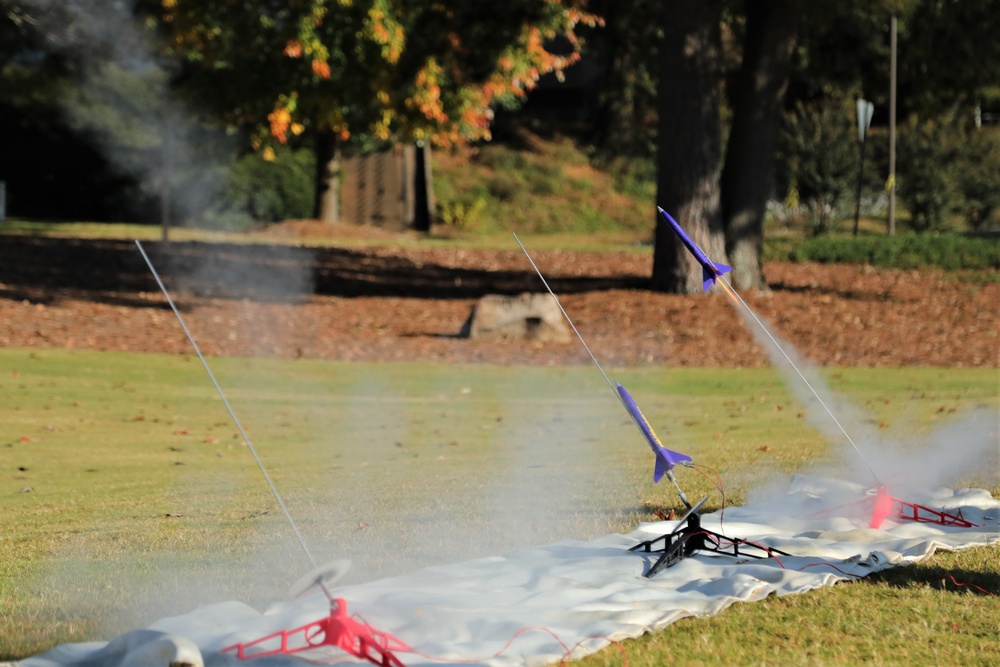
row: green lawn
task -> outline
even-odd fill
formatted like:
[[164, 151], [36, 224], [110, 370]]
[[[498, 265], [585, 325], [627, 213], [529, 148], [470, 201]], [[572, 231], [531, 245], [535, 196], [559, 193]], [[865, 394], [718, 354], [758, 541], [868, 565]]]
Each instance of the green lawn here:
[[[400, 364], [354, 364], [309, 360], [211, 359], [211, 364], [317, 561], [346, 557], [354, 561], [349, 583], [554, 541], [629, 530], [660, 508], [679, 507], [669, 487], [652, 485], [649, 452], [598, 372], [590, 366], [545, 368]], [[259, 607], [282, 596], [287, 586], [311, 566], [196, 357], [0, 349], [0, 660], [17, 659], [63, 642], [106, 638], [208, 602], [237, 599]], [[1000, 592], [1000, 548], [937, 555], [930, 563], [832, 589], [734, 607], [710, 619], [690, 619], [628, 645], [629, 664], [835, 663], [996, 664], [1000, 605], [987, 596], [954, 586], [947, 577]], [[742, 503], [750, 489], [820, 463], [835, 474], [853, 463], [840, 444], [829, 445], [804, 420], [800, 408], [772, 370], [631, 369], [609, 373], [628, 387], [665, 443], [722, 472], [729, 500]], [[900, 438], [941, 426], [968, 407], [1000, 408], [996, 370], [907, 369], [829, 369], [823, 374], [832, 387], [868, 411], [881, 433]], [[995, 458], [958, 482], [1000, 491]], [[695, 498], [713, 491], [706, 480], [681, 469], [680, 481]], [[582, 661], [586, 665], [622, 663], [614, 648]]]

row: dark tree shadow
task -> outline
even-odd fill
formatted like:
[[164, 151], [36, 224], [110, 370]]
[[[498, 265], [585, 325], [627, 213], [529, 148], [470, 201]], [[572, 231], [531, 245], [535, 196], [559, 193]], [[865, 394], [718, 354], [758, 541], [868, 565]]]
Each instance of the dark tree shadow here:
[[854, 301], [868, 301], [887, 302], [898, 301], [898, 298], [887, 292], [866, 292], [850, 289], [839, 289], [833, 286], [801, 285], [790, 285], [780, 281], [768, 282], [768, 287], [775, 292], [783, 292], [795, 294], [827, 295]]
[[883, 583], [889, 586], [902, 589], [920, 586], [953, 592], [984, 596], [1000, 596], [1000, 572], [957, 569], [931, 563], [922, 563], [904, 567], [894, 567], [874, 573], [864, 579], [871, 583]]
[[[515, 294], [545, 290], [527, 261], [524, 270], [503, 271], [457, 268], [359, 249], [294, 247], [282, 245], [185, 242], [148, 242], [143, 245], [171, 293], [205, 297], [291, 302], [305, 299], [314, 294], [344, 297], [374, 296], [437, 299], [469, 299], [491, 294]], [[134, 242], [121, 240], [89, 240], [0, 235], [0, 298], [45, 303], [65, 297], [139, 307], [163, 307], [159, 300], [144, 297], [160, 291]], [[558, 295], [615, 289], [648, 289], [648, 279], [632, 276], [546, 277]]]

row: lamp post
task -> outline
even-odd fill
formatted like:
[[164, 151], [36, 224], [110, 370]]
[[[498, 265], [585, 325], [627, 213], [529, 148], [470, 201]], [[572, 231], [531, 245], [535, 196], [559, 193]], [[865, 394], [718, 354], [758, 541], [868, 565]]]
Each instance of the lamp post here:
[[867, 131], [869, 127], [873, 113], [874, 105], [870, 102], [860, 98], [857, 101], [857, 116], [859, 137], [861, 152], [859, 173], [857, 185], [856, 204], [853, 233], [854, 237], [858, 236], [861, 195], [863, 176], [865, 153]]

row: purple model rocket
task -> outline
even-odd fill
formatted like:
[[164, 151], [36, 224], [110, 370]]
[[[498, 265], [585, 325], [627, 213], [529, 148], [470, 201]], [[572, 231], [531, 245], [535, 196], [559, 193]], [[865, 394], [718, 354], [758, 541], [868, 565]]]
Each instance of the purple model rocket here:
[[690, 462], [692, 458], [684, 454], [670, 450], [664, 447], [632, 397], [620, 383], [616, 383], [616, 389], [626, 409], [649, 444], [656, 458], [653, 479], [654, 483], [658, 481], [665, 475], [673, 481], [672, 469], [675, 465]]
[[665, 475], [676, 488], [681, 500], [687, 508], [691, 509], [691, 505], [678, 483], [671, 469], [676, 465], [693, 461], [689, 456], [664, 448], [629, 393], [620, 384], [612, 382], [585, 341], [533, 260], [527, 250], [515, 234], [515, 239], [585, 349], [601, 374], [617, 396], [650, 446], [656, 458], [653, 480], [657, 483]]
[[684, 246], [688, 249], [703, 268], [704, 289], [707, 291], [711, 285], [715, 283], [717, 278], [733, 269], [729, 266], [724, 264], [712, 262], [701, 249], [692, 240], [675, 220], [665, 210], [658, 206], [658, 210], [661, 215], [670, 225]]

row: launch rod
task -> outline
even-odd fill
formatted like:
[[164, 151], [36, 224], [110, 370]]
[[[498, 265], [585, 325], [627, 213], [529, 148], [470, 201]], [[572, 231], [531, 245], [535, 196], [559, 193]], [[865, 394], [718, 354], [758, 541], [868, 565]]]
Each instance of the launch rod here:
[[836, 425], [867, 467], [877, 483], [881, 482], [873, 467], [827, 404], [764, 324], [723, 275], [719, 275], [718, 278], [726, 292], [739, 302], [766, 335], [803, 382]]
[[137, 247], [169, 304], [214, 386], [222, 400], [241, 436], [246, 444], [292, 529], [302, 549], [313, 567], [316, 563], [282, 498], [266, 470], [251, 441], [216, 378], [154, 266], [139, 240], [135, 240]]
[[551, 296], [587, 352], [597, 368], [624, 407], [624, 403], [618, 394], [614, 384], [605, 372], [571, 319], [561, 304], [557, 296], [551, 288], [525, 247], [514, 232], [513, 236]]
[[[514, 232], [514, 238], [551, 296], [564, 317], [569, 324], [601, 374], [622, 406], [629, 410], [623, 399], [608, 376], [605, 372], [583, 337], [562, 305], [557, 296], [548, 283], [525, 247]], [[675, 487], [679, 494], [680, 498], [686, 507], [692, 507], [686, 496], [680, 487], [671, 469], [669, 467], [665, 474]]]

